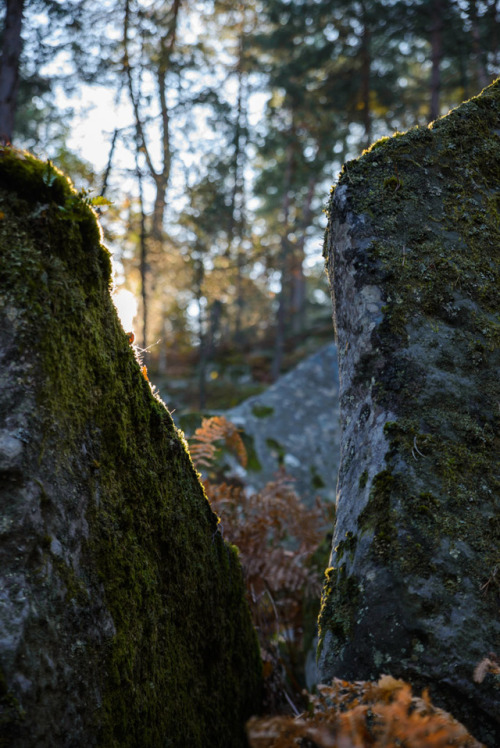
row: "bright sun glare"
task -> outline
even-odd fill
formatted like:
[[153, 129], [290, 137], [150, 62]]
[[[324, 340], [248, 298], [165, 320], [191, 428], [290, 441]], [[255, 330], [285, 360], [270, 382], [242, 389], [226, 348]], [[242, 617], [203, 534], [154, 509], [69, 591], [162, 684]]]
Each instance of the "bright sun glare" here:
[[137, 314], [137, 302], [134, 296], [129, 290], [122, 289], [113, 294], [112, 298], [119, 317], [124, 329], [126, 332], [133, 331], [134, 327], [133, 323], [134, 319]]

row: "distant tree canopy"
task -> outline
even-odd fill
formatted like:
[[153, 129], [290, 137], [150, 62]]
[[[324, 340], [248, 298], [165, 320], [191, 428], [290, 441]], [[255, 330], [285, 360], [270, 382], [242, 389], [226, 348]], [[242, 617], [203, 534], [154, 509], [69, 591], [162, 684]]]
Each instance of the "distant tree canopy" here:
[[[70, 169], [76, 182], [105, 193], [116, 203], [103, 218], [108, 239], [124, 268], [127, 286], [141, 299], [141, 344], [145, 348], [160, 337], [156, 363], [165, 370], [180, 350], [197, 349], [203, 383], [208, 362], [226, 346], [261, 341], [271, 357], [274, 377], [279, 373], [287, 341], [314, 328], [324, 300], [320, 266], [311, 259], [319, 253], [323, 202], [340, 166], [380, 136], [429, 121], [480, 90], [498, 74], [499, 15], [496, 0], [381, 0], [253, 0], [238, 2], [201, 0], [193, 5], [177, 0], [105, 0], [98, 4], [84, 0], [8, 0], [1, 28], [3, 53], [0, 62], [0, 134], [17, 145], [29, 147]], [[111, 152], [105, 174], [94, 174], [66, 145], [73, 121], [62, 92], [73, 93], [84, 86], [103, 86], [113, 90], [127, 113], [108, 136]], [[116, 153], [126, 146], [130, 161], [124, 168]]]

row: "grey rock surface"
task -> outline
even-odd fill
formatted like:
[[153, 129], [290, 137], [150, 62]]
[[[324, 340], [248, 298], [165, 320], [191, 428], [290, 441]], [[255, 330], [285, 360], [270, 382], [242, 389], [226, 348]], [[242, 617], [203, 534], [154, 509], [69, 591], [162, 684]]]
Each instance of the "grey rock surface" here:
[[452, 712], [479, 739], [492, 748], [500, 746], [499, 676], [491, 672], [479, 683], [473, 680], [474, 667], [492, 652], [500, 653], [498, 573], [500, 539], [498, 457], [500, 403], [498, 338], [500, 223], [491, 206], [500, 200], [500, 85], [499, 81], [431, 126], [381, 141], [345, 170], [332, 197], [325, 250], [334, 306], [334, 319], [339, 351], [341, 422], [341, 449], [335, 533], [320, 622], [319, 670], [321, 678], [374, 679], [384, 673], [406, 679], [418, 689], [429, 687], [432, 699]]
[[339, 404], [338, 395], [338, 371], [336, 347], [333, 343], [324, 347], [281, 377], [262, 394], [250, 398], [226, 413], [227, 418], [241, 428], [249, 441], [253, 453], [247, 471], [231, 462], [232, 469], [251, 487], [258, 490], [271, 481], [281, 466], [293, 478], [295, 490], [305, 503], [312, 504], [317, 495], [328, 501], [334, 501], [340, 450]]

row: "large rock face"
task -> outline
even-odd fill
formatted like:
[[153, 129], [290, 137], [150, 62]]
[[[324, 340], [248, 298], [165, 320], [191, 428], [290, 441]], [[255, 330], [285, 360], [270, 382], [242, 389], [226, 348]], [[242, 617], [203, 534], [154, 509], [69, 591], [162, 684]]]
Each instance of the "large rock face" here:
[[431, 694], [489, 746], [500, 746], [500, 693], [498, 676], [491, 673], [480, 683], [473, 682], [473, 667], [492, 651], [500, 656], [499, 569], [500, 516], [498, 498], [499, 405], [500, 401], [498, 341], [500, 222], [500, 82], [430, 126], [379, 141], [357, 161], [347, 164], [332, 197], [326, 248], [339, 355], [342, 438], [334, 546], [323, 599], [319, 659], [321, 678], [373, 679], [383, 672], [404, 677], [419, 687], [430, 686]]
[[118, 321], [109, 295], [110, 265], [93, 213], [51, 166], [3, 148], [0, 152], [0, 491], [0, 742], [14, 747], [41, 746], [244, 746], [244, 719], [259, 707], [260, 658], [244, 595], [242, 577], [236, 553], [224, 543], [188, 455], [164, 405], [153, 396]]
[[246, 471], [232, 463], [247, 484], [258, 491], [274, 478], [277, 471], [282, 468], [294, 479], [294, 489], [306, 504], [312, 505], [317, 495], [327, 501], [334, 501], [336, 480], [340, 454], [340, 443], [337, 354], [335, 345], [331, 343], [304, 360], [291, 371], [281, 377], [263, 393], [250, 398], [226, 413], [227, 418], [241, 428], [249, 450], [249, 463]]

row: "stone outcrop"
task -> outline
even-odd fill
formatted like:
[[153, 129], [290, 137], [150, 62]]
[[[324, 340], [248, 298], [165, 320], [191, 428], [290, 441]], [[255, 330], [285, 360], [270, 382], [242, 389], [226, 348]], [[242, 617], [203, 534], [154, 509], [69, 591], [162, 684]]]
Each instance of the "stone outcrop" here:
[[259, 708], [261, 668], [257, 642], [245, 600], [241, 570], [235, 550], [225, 544], [183, 442], [162, 402], [154, 397], [120, 325], [109, 295], [111, 269], [89, 201], [78, 195], [52, 165], [6, 148], [0, 151], [0, 740], [11, 747], [44, 746], [244, 746], [244, 720]]
[[[336, 480], [340, 454], [340, 442], [337, 357], [335, 345], [331, 343], [308, 357], [289, 372], [281, 377], [263, 393], [250, 398], [226, 413], [227, 418], [241, 428], [249, 454], [249, 462], [246, 471], [233, 460], [230, 466], [244, 482], [256, 490], [260, 490], [273, 479], [279, 469], [283, 468], [294, 481], [293, 488], [306, 504], [312, 505], [317, 495], [327, 501], [334, 501]], [[224, 457], [230, 461], [230, 454]]]
[[500, 677], [492, 671], [480, 682], [473, 682], [474, 667], [492, 652], [500, 656], [500, 528], [498, 465], [500, 400], [498, 340], [500, 217], [500, 81], [481, 94], [430, 125], [378, 141], [359, 160], [347, 163], [331, 198], [325, 253], [332, 291], [339, 358], [342, 437], [335, 534], [320, 618], [319, 668], [324, 683], [333, 676], [349, 679], [376, 679], [382, 672], [406, 679], [419, 688], [428, 687], [435, 702], [445, 706], [488, 746], [500, 746]]

